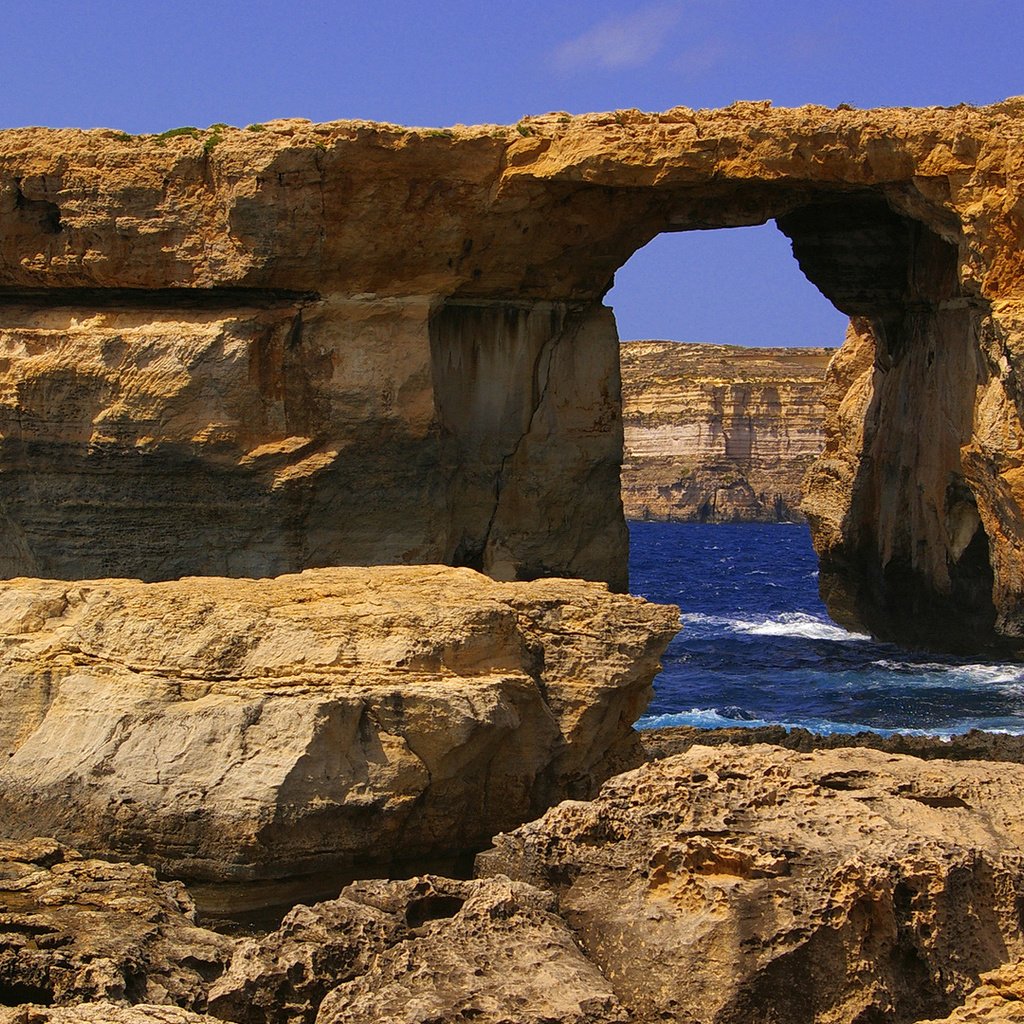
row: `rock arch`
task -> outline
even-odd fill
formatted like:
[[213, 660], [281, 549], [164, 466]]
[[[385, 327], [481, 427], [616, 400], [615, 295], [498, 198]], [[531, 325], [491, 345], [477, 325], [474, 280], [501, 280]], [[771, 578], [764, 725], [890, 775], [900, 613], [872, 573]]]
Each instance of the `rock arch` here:
[[721, 110], [528, 118], [516, 126], [423, 130], [361, 122], [276, 122], [256, 129], [157, 137], [28, 128], [0, 133], [0, 435], [0, 571], [67, 577], [129, 574], [153, 580], [191, 573], [262, 575], [323, 564], [438, 561], [475, 566], [502, 579], [569, 574], [625, 586], [626, 537], [617, 490], [621, 429], [615, 322], [600, 302], [619, 266], [658, 232], [779, 222], [807, 276], [853, 320], [850, 337], [830, 375], [829, 447], [812, 475], [808, 503], [830, 608], [841, 620], [905, 642], [961, 647], [1016, 646], [1023, 626], [1024, 481], [1019, 366], [1024, 100], [986, 108], [862, 111], [745, 103]]

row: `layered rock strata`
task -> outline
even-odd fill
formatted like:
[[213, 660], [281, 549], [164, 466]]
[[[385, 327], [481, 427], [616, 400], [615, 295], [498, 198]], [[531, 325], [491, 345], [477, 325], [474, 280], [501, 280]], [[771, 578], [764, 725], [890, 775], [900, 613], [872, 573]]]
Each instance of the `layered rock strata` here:
[[575, 581], [499, 584], [471, 570], [436, 567], [314, 570], [270, 580], [199, 578], [156, 584], [125, 580], [78, 582], [19, 580], [0, 584], [0, 817], [9, 836], [53, 835], [86, 851], [145, 861], [174, 877], [215, 882], [280, 880], [279, 898], [317, 891], [337, 892], [338, 876], [406, 871], [435, 859], [448, 864], [567, 795], [586, 796], [637, 743], [631, 725], [648, 701], [660, 654], [678, 628], [678, 609], [611, 594], [604, 585]]
[[843, 1024], [873, 1020], [900, 1022], [947, 1014], [978, 986], [980, 974], [1020, 957], [1024, 944], [1019, 910], [1024, 892], [1024, 834], [1016, 808], [1024, 782], [1024, 767], [1002, 763], [925, 761], [868, 750], [818, 751], [804, 755], [767, 746], [696, 748], [611, 779], [594, 802], [567, 801], [497, 842], [478, 859], [478, 870], [505, 874], [557, 892], [561, 914], [637, 1021], [818, 1021]]
[[618, 495], [621, 423], [615, 323], [600, 303], [618, 267], [658, 232], [778, 222], [806, 274], [840, 310], [858, 319], [861, 340], [832, 378], [834, 427], [808, 506], [831, 606], [843, 617], [894, 639], [973, 646], [1018, 643], [1024, 628], [1021, 361], [1023, 100], [985, 108], [864, 111], [740, 103], [723, 110], [529, 117], [515, 126], [423, 130], [362, 122], [286, 122], [158, 136], [22, 129], [0, 133], [0, 526], [5, 572], [65, 576], [130, 575], [152, 580], [189, 573], [272, 574], [331, 563], [430, 561], [471, 565], [502, 579], [569, 574], [626, 585], [626, 537]]
[[714, 522], [801, 522], [802, 480], [824, 443], [822, 381], [833, 348], [763, 348], [637, 340], [620, 345], [623, 404], [624, 450], [622, 473], [623, 504], [627, 519]]

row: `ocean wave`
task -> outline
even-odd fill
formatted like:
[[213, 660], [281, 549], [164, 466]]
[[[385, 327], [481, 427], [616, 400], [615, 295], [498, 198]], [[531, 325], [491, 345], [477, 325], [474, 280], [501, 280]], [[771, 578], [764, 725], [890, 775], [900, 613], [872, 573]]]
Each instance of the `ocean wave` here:
[[1001, 689], [1012, 690], [1024, 684], [1024, 669], [1021, 665], [1003, 664], [974, 664], [954, 666], [953, 674], [962, 674], [973, 680], [988, 686], [997, 686]]
[[834, 640], [846, 642], [860, 642], [870, 640], [866, 635], [851, 633], [841, 627], [829, 622], [825, 622], [807, 613], [794, 612], [781, 614], [763, 622], [744, 625], [739, 631], [758, 636], [790, 636], [814, 639]]
[[640, 725], [687, 725], [705, 728], [775, 725], [824, 733], [903, 732], [925, 736], [952, 736], [973, 728], [1024, 735], [1024, 665], [909, 651], [844, 630], [829, 619], [817, 593], [818, 566], [805, 531], [783, 535], [778, 528], [645, 524], [634, 531], [632, 577], [639, 593], [690, 605], [680, 618], [684, 628], [667, 652], [662, 672], [654, 684], [658, 699]]
[[728, 632], [754, 636], [792, 637], [843, 642], [862, 642], [871, 640], [869, 636], [849, 632], [839, 626], [803, 612], [786, 612], [757, 619], [726, 616], [718, 616], [701, 613], [684, 613], [681, 617], [683, 623], [709, 627], [716, 627]]
[[700, 729], [737, 728], [758, 728], [768, 726], [780, 726], [788, 731], [799, 728], [820, 735], [844, 734], [849, 735], [868, 732], [883, 736], [902, 735], [928, 737], [946, 741], [955, 736], [965, 734], [973, 729], [995, 734], [1012, 735], [1024, 735], [1024, 719], [1019, 725], [1007, 723], [1004, 718], [987, 724], [984, 719], [967, 719], [934, 728], [882, 727], [856, 722], [845, 722], [816, 718], [795, 718], [783, 721], [775, 720], [770, 721], [753, 717], [731, 717], [732, 708], [691, 708], [690, 710], [642, 717], [636, 724], [637, 729], [646, 730], [675, 727], [692, 727]]
[[902, 675], [918, 675], [924, 677], [918, 681], [921, 685], [996, 688], [1001, 692], [1011, 696], [1024, 694], [1024, 666], [1017, 664], [964, 664], [953, 662], [916, 662], [882, 658], [872, 661], [871, 666], [885, 671]]

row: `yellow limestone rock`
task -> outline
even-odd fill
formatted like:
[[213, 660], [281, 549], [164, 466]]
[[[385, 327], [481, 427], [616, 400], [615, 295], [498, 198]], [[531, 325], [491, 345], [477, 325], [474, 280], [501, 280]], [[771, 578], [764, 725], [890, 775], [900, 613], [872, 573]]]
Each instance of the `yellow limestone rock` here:
[[921, 1021], [920, 1024], [1019, 1024], [1024, 1021], [1024, 967], [1019, 960], [982, 975], [982, 983], [968, 995], [963, 1005], [941, 1020]]
[[[49, 1019], [43, 1010], [5, 1017], [4, 1005], [27, 1003], [65, 1006], [73, 1003], [98, 1001], [170, 1004], [194, 1011], [205, 1007], [207, 983], [225, 969], [232, 957], [234, 940], [196, 925], [195, 906], [180, 882], [159, 882], [150, 867], [85, 858], [54, 840], [37, 838], [23, 842], [0, 841], [0, 1022], [22, 1024]], [[151, 1019], [184, 1022], [194, 1018], [183, 1012]], [[75, 1016], [55, 1014], [53, 1020], [78, 1020]], [[86, 1019], [123, 1020], [114, 1015]], [[146, 1019], [124, 1015], [125, 1023]]]
[[217, 1018], [195, 1013], [173, 1006], [146, 1004], [127, 1006], [105, 1002], [95, 1002], [62, 1007], [31, 1005], [20, 1005], [10, 1009], [0, 1007], [0, 1024], [217, 1024]]
[[803, 754], [765, 745], [693, 748], [609, 780], [592, 802], [566, 801], [510, 834], [496, 837], [494, 849], [477, 857], [478, 872], [505, 874], [557, 892], [561, 914], [635, 1019], [693, 1021], [812, 1021], [847, 1024], [869, 1020], [911, 1021], [944, 1015], [963, 1002], [984, 973], [1020, 958], [1024, 947], [1020, 910], [1024, 889], [1024, 824], [1019, 813], [1024, 765], [926, 760], [865, 749], [821, 750]]
[[337, 900], [292, 910], [276, 933], [240, 943], [230, 969], [211, 987], [208, 1012], [225, 1019], [252, 1024], [406, 1024], [473, 1020], [486, 1024], [622, 1024], [631, 1019], [618, 1004], [607, 981], [579, 947], [558, 912], [554, 895], [502, 877], [466, 881], [423, 876], [399, 881], [362, 881], [346, 887]]
[[275, 579], [239, 580], [209, 577], [154, 584], [128, 580], [65, 582], [15, 579], [0, 586], [0, 817], [9, 836], [53, 835], [82, 849], [150, 863], [169, 876], [216, 882], [284, 879], [277, 898], [337, 891], [339, 876], [404, 870], [433, 861], [448, 864], [567, 795], [586, 796], [638, 742], [631, 726], [648, 701], [659, 656], [678, 627], [678, 609], [611, 593], [601, 584], [570, 581], [500, 584], [470, 570], [439, 567], [317, 569]]
[[624, 457], [622, 472], [623, 503], [627, 519], [716, 522], [745, 521], [799, 521], [803, 477], [823, 446], [822, 379], [833, 348], [763, 348], [654, 341], [625, 342], [620, 346], [623, 387]]
[[657, 233], [778, 222], [805, 273], [857, 326], [851, 354], [834, 373], [826, 455], [811, 479], [808, 514], [823, 561], [822, 589], [838, 617], [897, 640], [962, 647], [1017, 646], [1024, 635], [1024, 431], [1017, 379], [1024, 354], [1024, 99], [983, 107], [859, 110], [738, 103], [722, 110], [541, 116], [514, 125], [416, 129], [366, 122], [275, 121], [252, 131], [228, 128], [135, 138], [111, 131], [23, 129], [0, 132], [0, 571], [70, 578], [131, 575], [155, 581], [188, 574], [269, 575], [327, 564], [436, 562], [472, 566], [500, 579], [579, 576], [626, 587], [626, 539], [619, 496], [622, 426], [615, 319], [601, 303], [617, 268]]

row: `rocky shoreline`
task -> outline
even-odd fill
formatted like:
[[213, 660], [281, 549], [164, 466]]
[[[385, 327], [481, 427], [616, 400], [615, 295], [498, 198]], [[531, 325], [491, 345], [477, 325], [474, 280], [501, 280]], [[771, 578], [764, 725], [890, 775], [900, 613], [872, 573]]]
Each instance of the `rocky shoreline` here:
[[1024, 984], [1024, 831], [1018, 811], [1024, 791], [1024, 738], [972, 733], [946, 741], [916, 737], [826, 736], [768, 728], [715, 730], [669, 729], [640, 733], [633, 767], [608, 780], [591, 800], [564, 800], [535, 820], [496, 836], [467, 879], [430, 876], [353, 882], [327, 902], [296, 906], [276, 925], [242, 936], [209, 919], [201, 922], [181, 882], [159, 881], [151, 868], [84, 857], [51, 839], [0, 844], [0, 1018], [2, 1024], [126, 1024], [233, 1021], [243, 1024], [445, 1024], [460, 1021], [586, 1024], [665, 1021], [994, 1022], [1019, 1020]]
[[886, 735], [865, 731], [854, 734], [817, 734], [803, 728], [786, 728], [779, 725], [749, 728], [700, 729], [693, 727], [674, 727], [641, 731], [639, 735], [646, 758], [657, 759], [683, 752], [695, 745], [717, 746], [726, 744], [738, 746], [768, 744], [803, 753], [819, 750], [870, 749], [929, 760], [938, 759], [955, 761], [970, 760], [1006, 762], [1024, 765], [1024, 736], [995, 733], [973, 730], [946, 738], [901, 734]]

